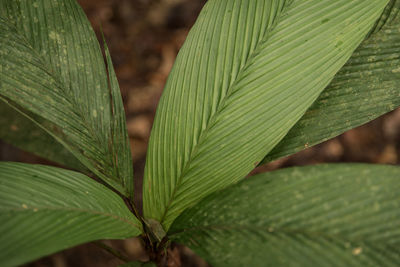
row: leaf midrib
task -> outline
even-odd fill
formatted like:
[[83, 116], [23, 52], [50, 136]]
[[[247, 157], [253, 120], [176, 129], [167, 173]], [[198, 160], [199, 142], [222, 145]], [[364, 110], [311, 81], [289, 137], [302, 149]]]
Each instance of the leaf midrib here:
[[196, 145], [192, 148], [192, 152], [190, 153], [189, 158], [182, 169], [181, 175], [178, 177], [177, 182], [172, 193], [170, 198], [161, 217], [160, 221], [162, 224], [165, 219], [169, 209], [180, 186], [184, 183], [183, 178], [189, 170], [191, 164], [193, 160], [197, 157], [199, 148], [206, 139], [207, 134], [217, 121], [217, 118], [220, 113], [225, 107], [225, 103], [232, 93], [232, 89], [238, 80], [243, 71], [247, 68], [248, 62], [251, 62], [251, 59], [259, 53], [260, 48], [261, 44], [262, 44], [268, 40], [268, 34], [272, 31], [282, 18], [285, 14], [285, 10], [289, 8], [292, 2], [290, 1], [289, 3], [285, 3], [279, 15], [275, 18], [275, 22], [271, 27], [265, 31], [263, 38], [260, 38], [253, 50], [244, 61], [244, 63], [237, 73], [235, 78], [228, 87], [225, 96], [221, 100], [214, 114], [211, 115], [204, 130], [200, 134], [197, 140]]

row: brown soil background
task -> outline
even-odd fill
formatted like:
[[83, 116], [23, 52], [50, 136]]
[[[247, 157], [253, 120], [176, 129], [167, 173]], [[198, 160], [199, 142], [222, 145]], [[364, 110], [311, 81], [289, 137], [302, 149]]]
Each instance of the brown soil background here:
[[[203, 5], [206, 0], [78, 0], [87, 15], [99, 38], [101, 26], [109, 46], [119, 81], [124, 101], [135, 171], [136, 195], [136, 203], [141, 207], [141, 184], [148, 141], [158, 101], [163, 89], [166, 79], [178, 52]], [[253, 172], [269, 171], [279, 168], [297, 165], [307, 165], [328, 162], [363, 162], [387, 164], [400, 164], [400, 108], [365, 125], [347, 132], [338, 137], [289, 157], [281, 159], [259, 168]], [[36, 267], [47, 266], [64, 267], [95, 266], [103, 267], [116, 266], [123, 263], [92, 243], [88, 243], [44, 258], [25, 266]], [[0, 141], [0, 160], [6, 160], [48, 164], [49, 162], [17, 149]], [[196, 256], [188, 249], [178, 245], [172, 251], [173, 258], [169, 266], [207, 266], [207, 264]], [[105, 243], [123, 251], [130, 259], [145, 259], [140, 243], [136, 238], [123, 241], [106, 241]]]

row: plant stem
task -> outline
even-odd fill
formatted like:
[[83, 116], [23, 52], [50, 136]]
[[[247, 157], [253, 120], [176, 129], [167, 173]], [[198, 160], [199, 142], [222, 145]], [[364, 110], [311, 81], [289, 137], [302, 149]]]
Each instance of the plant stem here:
[[111, 254], [122, 261], [126, 263], [127, 262], [132, 261], [129, 258], [124, 255], [119, 251], [99, 241], [95, 241], [97, 242], [93, 242], [93, 244], [105, 250], [109, 253]]
[[143, 224], [142, 218], [139, 213], [134, 203], [133, 199], [127, 198], [125, 198], [125, 201], [128, 206], [133, 213], [138, 219], [142, 221]]

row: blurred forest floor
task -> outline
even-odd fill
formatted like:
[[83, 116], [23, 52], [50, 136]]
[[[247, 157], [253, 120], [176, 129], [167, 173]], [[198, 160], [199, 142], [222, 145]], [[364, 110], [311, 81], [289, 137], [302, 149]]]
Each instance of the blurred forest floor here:
[[[189, 30], [206, 0], [78, 0], [92, 24], [99, 38], [101, 26], [111, 52], [124, 101], [135, 171], [136, 203], [141, 208], [141, 186], [147, 145], [157, 104], [165, 83], [178, 51], [184, 41]], [[400, 164], [400, 108], [380, 118], [329, 141], [303, 151], [292, 156], [280, 159], [255, 170], [254, 173], [296, 165], [307, 165], [328, 162], [364, 162], [388, 164]], [[33, 267], [49, 266], [62, 267], [96, 266], [100, 267], [117, 266], [122, 262], [110, 255], [105, 251], [91, 243], [73, 248], [27, 265]], [[49, 163], [44, 160], [0, 142], [0, 160], [9, 160], [36, 163]], [[185, 247], [177, 246], [172, 251], [174, 259], [170, 266], [208, 266]], [[107, 244], [123, 251], [130, 259], [145, 259], [140, 243], [136, 238], [124, 241], [106, 241]]]

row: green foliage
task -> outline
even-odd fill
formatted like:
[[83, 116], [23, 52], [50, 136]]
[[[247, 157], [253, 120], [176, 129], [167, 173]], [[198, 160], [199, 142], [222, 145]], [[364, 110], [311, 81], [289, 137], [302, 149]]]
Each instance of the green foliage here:
[[286, 134], [301, 117], [348, 59], [369, 31], [385, 6], [386, 1], [311, 1], [307, 0], [289, 1], [238, 1], [225, 0], [221, 1], [209, 1], [204, 8], [180, 52], [168, 81], [158, 108], [149, 145], [144, 182], [144, 216], [161, 221], [166, 229], [181, 212], [205, 196], [245, 177]]
[[[108, 48], [104, 42], [105, 57], [87, 18], [75, 0], [0, 0], [0, 139], [82, 173], [46, 166], [0, 162], [0, 266], [15, 266], [81, 243], [102, 239], [118, 239], [141, 235], [152, 263], [129, 262], [122, 266], [155, 266], [166, 262], [170, 241], [182, 242], [215, 266], [326, 266], [396, 266], [400, 260], [400, 171], [399, 167], [350, 164], [294, 168], [262, 174], [240, 182], [256, 166], [321, 142], [382, 115], [400, 106], [400, 0], [337, 0], [333, 1], [299, 0], [209, 0], [189, 34], [178, 56], [159, 104], [150, 140], [143, 189], [143, 219], [133, 204], [133, 170], [122, 99]], [[90, 177], [95, 175], [103, 185]]]
[[[27, 116], [42, 128], [57, 139], [89, 169], [94, 173], [126, 196], [133, 196], [132, 168], [129, 149], [124, 131], [125, 121], [124, 112], [122, 108], [118, 85], [115, 84], [115, 74], [110, 70], [110, 86], [109, 88], [107, 73], [98, 41], [83, 12], [75, 0], [56, 1], [40, 0], [22, 1], [2, 0], [0, 4], [0, 60], [2, 64], [2, 72], [0, 92], [2, 99]], [[36, 120], [26, 112], [27, 110], [43, 119]]]
[[14, 266], [51, 253], [82, 243], [99, 239], [121, 239], [141, 234], [141, 225], [137, 218], [130, 212], [120, 197], [102, 185], [82, 174], [53, 167], [15, 163], [0, 162], [0, 169], [0, 231], [1, 235], [0, 252], [0, 260], [1, 266]]
[[238, 184], [209, 196], [193, 207], [188, 209], [175, 221], [170, 230], [170, 238], [189, 246], [215, 266], [397, 266], [400, 261], [400, 203], [399, 199], [400, 181], [400, 168], [385, 166], [357, 164], [334, 164], [306, 167], [298, 167], [257, 175]]
[[[41, 128], [29, 119], [13, 108], [2, 101], [0, 101], [0, 114], [7, 114], [0, 117], [0, 139], [8, 143], [47, 159], [65, 166], [67, 166], [73, 169], [85, 171], [87, 170], [75, 157], [50, 135], [48, 134]], [[46, 122], [36, 115], [34, 121], [41, 121], [44, 123]], [[32, 118], [35, 115], [31, 114]]]
[[346, 64], [336, 75], [334, 79], [302, 117], [277, 146], [264, 158], [263, 163], [291, 154], [334, 137], [348, 130], [372, 120], [385, 113], [394, 109], [400, 105], [399, 91], [400, 85], [400, 17], [398, 13], [400, 9], [400, 1], [391, 1], [376, 26], [375, 32], [360, 45]]

